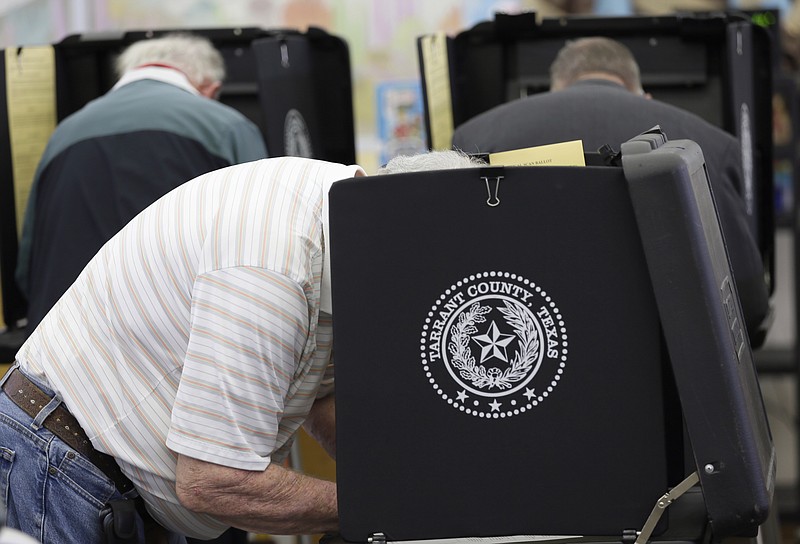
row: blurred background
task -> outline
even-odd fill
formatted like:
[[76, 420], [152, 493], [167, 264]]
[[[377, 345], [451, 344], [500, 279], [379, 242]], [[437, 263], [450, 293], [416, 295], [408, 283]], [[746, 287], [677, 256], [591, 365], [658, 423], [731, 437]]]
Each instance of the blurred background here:
[[453, 35], [481, 21], [492, 19], [495, 12], [515, 13], [532, 10], [542, 17], [565, 15], [608, 16], [640, 14], [671, 14], [677, 10], [778, 9], [786, 35], [784, 48], [794, 56], [800, 31], [800, 12], [792, 1], [720, 0], [647, 1], [641, 0], [359, 0], [134, 0], [1, 0], [0, 5], [0, 48], [54, 43], [73, 33], [156, 29], [237, 27], [288, 28], [304, 31], [310, 26], [316, 26], [344, 39], [349, 47], [352, 70], [357, 161], [370, 171], [398, 152], [425, 149], [421, 96], [419, 92], [416, 37], [440, 31]]
[[[800, 73], [800, 0], [682, 0], [209, 0], [0, 0], [0, 48], [53, 44], [73, 34], [150, 30], [254, 27], [305, 31], [316, 26], [344, 40], [349, 48], [352, 81], [356, 160], [370, 173], [394, 155], [418, 152], [428, 149], [416, 38], [441, 31], [452, 37], [482, 21], [492, 20], [497, 12], [512, 14], [533, 11], [540, 17], [587, 16], [669, 15], [681, 11], [765, 10], [755, 22], [772, 28], [783, 73], [796, 82]], [[781, 497], [781, 512], [784, 523], [800, 524], [797, 496], [798, 472], [798, 384], [796, 297], [795, 237], [796, 223], [793, 173], [781, 180], [782, 168], [776, 161], [775, 178], [779, 220], [775, 245], [776, 266], [775, 319], [759, 361], [762, 388], [778, 453], [778, 485], [789, 491]], [[314, 473], [331, 477], [333, 466], [304, 438], [300, 442], [304, 458], [295, 460]], [[777, 97], [773, 104], [774, 142], [789, 141], [795, 128], [783, 112], [790, 106]], [[789, 173], [798, 169], [796, 164], [788, 164]]]

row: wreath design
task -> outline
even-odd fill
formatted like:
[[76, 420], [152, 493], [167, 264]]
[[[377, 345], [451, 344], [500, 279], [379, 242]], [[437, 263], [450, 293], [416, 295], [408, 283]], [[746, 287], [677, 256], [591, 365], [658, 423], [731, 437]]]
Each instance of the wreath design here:
[[468, 310], [461, 314], [451, 329], [451, 339], [448, 345], [448, 349], [452, 357], [452, 363], [462, 378], [470, 382], [474, 387], [484, 389], [510, 389], [517, 382], [525, 377], [538, 359], [540, 348], [539, 333], [530, 315], [518, 306], [504, 300], [505, 308], [498, 308], [517, 334], [519, 347], [509, 367], [503, 371], [496, 367], [488, 368], [476, 363], [469, 346], [472, 335], [478, 332], [475, 324], [485, 322], [487, 314], [493, 309], [488, 306], [482, 306], [477, 302], [473, 303]]

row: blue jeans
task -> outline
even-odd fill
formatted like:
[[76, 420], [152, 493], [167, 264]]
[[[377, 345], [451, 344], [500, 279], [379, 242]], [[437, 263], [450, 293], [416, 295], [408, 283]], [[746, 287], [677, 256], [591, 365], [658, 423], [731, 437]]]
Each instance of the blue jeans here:
[[[123, 497], [105, 474], [48, 430], [41, 426], [41, 422], [61, 403], [59, 398], [54, 399], [34, 419], [27, 415], [0, 390], [0, 508], [5, 511], [7, 525], [32, 536], [45, 544], [91, 543], [105, 543], [103, 520], [109, 510], [108, 501]], [[136, 497], [136, 490], [128, 492], [129, 497]], [[47, 388], [38, 384], [45, 391], [52, 394]]]

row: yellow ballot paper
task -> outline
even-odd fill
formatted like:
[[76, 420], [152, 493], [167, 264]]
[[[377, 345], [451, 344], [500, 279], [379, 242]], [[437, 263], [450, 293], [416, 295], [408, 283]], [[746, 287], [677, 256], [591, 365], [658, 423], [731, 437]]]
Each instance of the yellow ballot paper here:
[[574, 140], [565, 142], [489, 154], [489, 164], [500, 166], [585, 166], [585, 161], [582, 140]]

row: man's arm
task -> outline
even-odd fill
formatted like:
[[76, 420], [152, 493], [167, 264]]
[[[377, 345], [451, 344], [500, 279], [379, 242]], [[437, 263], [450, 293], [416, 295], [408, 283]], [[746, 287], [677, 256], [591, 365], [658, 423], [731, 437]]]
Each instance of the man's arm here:
[[335, 442], [335, 395], [329, 395], [320, 399], [316, 400], [312, 407], [304, 426], [305, 431], [320, 444], [331, 457], [335, 460], [336, 447]]
[[176, 490], [179, 499], [184, 506], [193, 511], [210, 515], [224, 523], [250, 532], [273, 534], [314, 534], [336, 531], [338, 527], [338, 514], [336, 488], [335, 483], [310, 477], [272, 463], [263, 471], [247, 471], [209, 463], [178, 454]]

